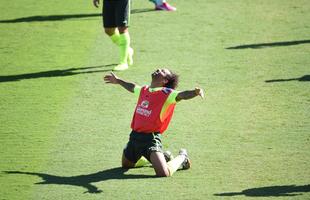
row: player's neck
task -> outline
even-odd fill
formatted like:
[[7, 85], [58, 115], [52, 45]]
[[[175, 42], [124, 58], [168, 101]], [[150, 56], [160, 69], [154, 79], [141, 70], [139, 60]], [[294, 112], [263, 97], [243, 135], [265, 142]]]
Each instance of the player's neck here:
[[163, 84], [158, 82], [152, 82], [150, 86], [148, 87], [150, 88], [154, 88], [163, 87]]

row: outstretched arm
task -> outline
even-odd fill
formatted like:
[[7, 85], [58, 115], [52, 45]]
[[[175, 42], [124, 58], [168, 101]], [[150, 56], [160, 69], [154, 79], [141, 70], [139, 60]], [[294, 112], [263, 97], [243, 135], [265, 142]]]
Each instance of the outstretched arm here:
[[204, 98], [204, 91], [200, 88], [196, 88], [193, 90], [189, 90], [183, 91], [178, 94], [176, 98], [176, 101], [185, 100], [191, 99], [197, 96], [201, 96], [199, 97]]
[[104, 78], [105, 83], [118, 84], [122, 86], [124, 88], [130, 92], [134, 93], [134, 89], [136, 85], [136, 84], [123, 80], [118, 77], [112, 72], [110, 73], [112, 74], [105, 75]]

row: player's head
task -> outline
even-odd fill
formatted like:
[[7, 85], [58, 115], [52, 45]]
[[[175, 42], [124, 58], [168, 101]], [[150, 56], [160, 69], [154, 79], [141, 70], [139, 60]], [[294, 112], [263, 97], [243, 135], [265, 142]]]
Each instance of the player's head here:
[[178, 75], [167, 69], [157, 69], [156, 71], [152, 73], [152, 82], [156, 82], [160, 86], [169, 88], [174, 89], [177, 87], [178, 83]]

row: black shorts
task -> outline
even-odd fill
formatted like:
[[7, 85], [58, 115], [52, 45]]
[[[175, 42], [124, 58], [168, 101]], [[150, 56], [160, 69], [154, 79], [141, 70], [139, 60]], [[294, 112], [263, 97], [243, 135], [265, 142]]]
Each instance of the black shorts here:
[[105, 28], [122, 27], [127, 27], [129, 26], [130, 14], [130, 0], [104, 0], [103, 8], [102, 11], [103, 21], [103, 25]]
[[162, 147], [161, 138], [161, 134], [159, 133], [150, 133], [148, 134], [144, 133], [140, 133], [133, 131], [132, 131], [130, 135], [129, 141], [123, 152], [125, 157], [130, 161], [134, 163], [135, 163], [139, 160], [141, 156], [143, 156], [148, 160], [150, 161], [150, 154], [153, 152], [163, 152]]

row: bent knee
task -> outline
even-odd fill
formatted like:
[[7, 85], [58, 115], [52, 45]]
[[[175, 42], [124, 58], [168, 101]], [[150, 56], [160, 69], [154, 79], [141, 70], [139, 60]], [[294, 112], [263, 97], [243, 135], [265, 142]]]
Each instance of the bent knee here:
[[115, 32], [115, 28], [105, 28], [104, 30], [105, 34], [109, 35], [107, 36], [112, 36]]
[[135, 167], [130, 165], [125, 164], [122, 164], [122, 168], [127, 169]]
[[127, 161], [123, 161], [122, 164], [122, 168], [134, 168], [135, 167], [135, 163], [134, 163]]
[[121, 164], [122, 168], [128, 168], [126, 169], [130, 168], [134, 168], [135, 167], [135, 163], [132, 162], [127, 159], [123, 156]]

